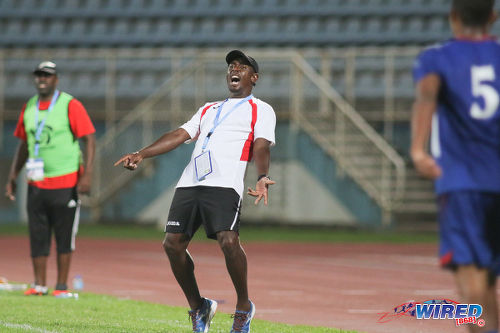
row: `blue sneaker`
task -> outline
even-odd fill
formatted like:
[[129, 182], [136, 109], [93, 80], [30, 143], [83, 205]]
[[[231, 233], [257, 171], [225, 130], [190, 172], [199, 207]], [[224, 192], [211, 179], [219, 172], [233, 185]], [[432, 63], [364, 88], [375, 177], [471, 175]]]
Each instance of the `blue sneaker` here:
[[208, 332], [212, 319], [215, 314], [217, 306], [217, 302], [206, 298], [205, 297], [203, 303], [200, 309], [188, 311], [188, 313], [191, 319], [193, 327], [193, 332]]
[[234, 315], [233, 316], [234, 319], [232, 329], [229, 333], [246, 333], [250, 332], [250, 325], [253, 318], [255, 314], [255, 308], [254, 304], [250, 301], [251, 308], [249, 312], [241, 311], [236, 310]]

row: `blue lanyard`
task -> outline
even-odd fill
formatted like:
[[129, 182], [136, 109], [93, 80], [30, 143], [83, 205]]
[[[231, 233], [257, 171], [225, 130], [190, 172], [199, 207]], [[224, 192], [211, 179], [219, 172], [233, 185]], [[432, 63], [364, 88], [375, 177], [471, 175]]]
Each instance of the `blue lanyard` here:
[[214, 120], [214, 124], [211, 130], [210, 130], [205, 138], [202, 148], [202, 151], [205, 151], [206, 147], [211, 136], [215, 130], [218, 125], [219, 125], [234, 111], [242, 104], [248, 101], [253, 98], [253, 95], [249, 95], [235, 105], [233, 107], [230, 111], [225, 114], [223, 118], [219, 120], [220, 115], [224, 104], [229, 100], [227, 99], [222, 103], [218, 106], [218, 111]]
[[46, 121], [56, 102], [59, 95], [59, 91], [55, 90], [49, 107], [48, 110], [46, 117], [38, 124], [39, 112], [39, 107], [40, 101], [39, 99], [37, 100], [35, 118], [35, 125], [36, 129], [35, 136], [35, 142], [34, 153], [35, 157], [38, 156], [39, 152], [40, 142], [41, 135]]

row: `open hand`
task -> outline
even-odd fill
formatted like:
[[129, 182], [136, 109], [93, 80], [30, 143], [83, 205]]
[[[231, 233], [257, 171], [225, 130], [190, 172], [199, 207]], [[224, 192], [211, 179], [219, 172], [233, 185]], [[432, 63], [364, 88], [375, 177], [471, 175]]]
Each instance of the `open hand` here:
[[248, 190], [247, 194], [256, 197], [255, 203], [253, 204], [257, 205], [263, 197], [264, 199], [264, 204], [267, 205], [268, 203], [268, 186], [276, 183], [277, 182], [273, 181], [267, 177], [263, 177], [257, 182], [255, 191], [249, 187]]

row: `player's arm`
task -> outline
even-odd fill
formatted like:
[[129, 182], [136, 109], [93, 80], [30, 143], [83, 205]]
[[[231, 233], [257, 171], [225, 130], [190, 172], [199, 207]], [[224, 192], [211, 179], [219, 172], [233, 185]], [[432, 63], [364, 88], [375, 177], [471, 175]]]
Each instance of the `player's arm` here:
[[438, 96], [441, 83], [439, 76], [435, 74], [428, 74], [419, 81], [416, 86], [416, 95], [412, 115], [411, 123], [412, 137], [410, 154], [415, 167], [420, 174], [426, 178], [435, 179], [441, 175], [441, 170], [431, 155], [429, 154], [427, 149], [431, 131], [433, 114], [437, 111]]
[[263, 197], [264, 199], [264, 204], [267, 205], [268, 203], [268, 186], [276, 183], [270, 179], [267, 175], [268, 175], [270, 163], [270, 148], [271, 142], [263, 138], [258, 138], [254, 141], [253, 150], [253, 155], [254, 161], [259, 179], [257, 181], [255, 190], [248, 188], [248, 194], [252, 196], [256, 197], [255, 204], [258, 204]]
[[143, 159], [152, 157], [166, 153], [176, 148], [183, 143], [192, 138], [186, 130], [182, 128], [177, 129], [169, 132], [160, 137], [160, 138], [150, 145], [136, 152], [124, 155], [114, 164], [116, 166], [123, 162], [123, 167], [124, 167], [130, 170], [135, 170], [140, 162], [141, 163]]
[[17, 178], [20, 171], [23, 167], [28, 157], [28, 152], [27, 143], [25, 140], [21, 140], [17, 148], [10, 170], [6, 186], [6, 195], [10, 200], [14, 201], [16, 192], [17, 182]]
[[93, 170], [93, 165], [95, 154], [95, 143], [96, 141], [94, 133], [91, 133], [80, 138], [84, 143], [85, 147], [84, 162], [84, 170], [83, 174], [79, 178], [77, 188], [78, 193], [89, 193], [91, 185], [92, 176]]

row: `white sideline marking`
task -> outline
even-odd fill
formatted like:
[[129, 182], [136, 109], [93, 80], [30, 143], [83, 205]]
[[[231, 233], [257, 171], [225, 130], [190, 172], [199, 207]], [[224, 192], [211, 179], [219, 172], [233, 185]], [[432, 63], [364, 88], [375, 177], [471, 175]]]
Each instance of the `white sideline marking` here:
[[30, 326], [32, 325], [24, 324], [17, 324], [0, 321], [0, 325], [5, 327], [12, 328], [23, 329], [27, 331], [32, 331], [44, 333], [57, 333], [57, 331], [50, 331], [34, 327]]
[[376, 290], [364, 289], [365, 290], [362, 289], [358, 290], [344, 290], [340, 292], [340, 294], [347, 295], [354, 295], [358, 296], [371, 295], [377, 295], [378, 293]]
[[149, 295], [153, 294], [153, 291], [149, 290], [114, 290], [112, 291], [116, 294], [131, 295]]
[[283, 313], [283, 310], [281, 309], [258, 309], [258, 313], [266, 313], [270, 314], [279, 313]]
[[348, 309], [347, 312], [351, 314], [376, 314], [384, 312], [383, 310], [375, 309]]
[[414, 293], [416, 295], [429, 295], [433, 296], [440, 295], [454, 295], [455, 293], [455, 291], [451, 289], [444, 289], [438, 290], [440, 289], [436, 290], [415, 290]]

